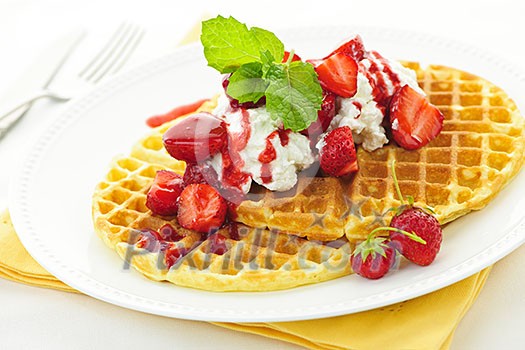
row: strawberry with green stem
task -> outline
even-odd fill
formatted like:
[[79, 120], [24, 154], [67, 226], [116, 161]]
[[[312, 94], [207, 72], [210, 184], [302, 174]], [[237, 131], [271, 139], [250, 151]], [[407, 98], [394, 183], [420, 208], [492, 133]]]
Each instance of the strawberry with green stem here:
[[[408, 205], [405, 201], [400, 189], [395, 170], [395, 160], [391, 166], [395, 189], [402, 206], [393, 209], [395, 214], [391, 221], [390, 226], [392, 230], [390, 234], [390, 238], [398, 251], [406, 258], [414, 263], [425, 267], [434, 261], [440, 249], [442, 241], [442, 230], [440, 224], [433, 214], [433, 210], [428, 207], [424, 209], [414, 206], [414, 197], [407, 196]], [[425, 241], [425, 244], [411, 239], [400, 231], [409, 231], [416, 235]]]
[[377, 237], [376, 234], [381, 231], [386, 231], [399, 233], [421, 244], [427, 243], [415, 234], [395, 228], [389, 227], [379, 227], [370, 232], [366, 240], [357, 245], [351, 257], [351, 261], [352, 269], [358, 274], [369, 279], [377, 279], [383, 277], [390, 269], [394, 265], [396, 258], [396, 250], [388, 237]]

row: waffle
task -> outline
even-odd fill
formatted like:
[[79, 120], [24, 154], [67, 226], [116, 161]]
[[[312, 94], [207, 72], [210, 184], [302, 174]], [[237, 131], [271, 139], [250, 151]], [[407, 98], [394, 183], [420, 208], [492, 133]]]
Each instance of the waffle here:
[[[441, 66], [433, 66], [423, 69], [416, 63], [405, 64], [416, 71], [420, 85], [445, 115], [444, 129], [440, 135], [427, 146], [415, 151], [406, 151], [393, 144], [373, 152], [358, 149], [359, 171], [353, 179], [341, 179], [300, 175], [298, 183], [290, 192], [276, 193], [254, 185], [248, 199], [238, 206], [236, 220], [240, 223], [238, 236], [226, 230], [219, 231], [226, 239], [227, 252], [222, 255], [215, 254], [210, 247], [210, 239], [203, 239], [200, 234], [181, 228], [174, 219], [154, 216], [145, 205], [146, 194], [158, 169], [167, 169], [183, 174], [186, 164], [170, 157], [163, 147], [161, 135], [177, 121], [170, 122], [156, 129], [133, 147], [130, 156], [116, 158], [105, 179], [97, 186], [93, 200], [93, 217], [97, 234], [132, 266], [154, 281], [169, 281], [178, 285], [215, 291], [254, 291], [277, 290], [331, 279], [351, 273], [349, 258], [354, 242], [361, 240], [376, 226], [387, 224], [392, 213], [387, 209], [400, 204], [395, 195], [390, 167], [391, 161], [396, 160], [396, 171], [402, 192], [415, 198], [416, 205], [433, 207], [440, 222], [444, 224], [470, 212], [484, 207], [520, 169], [525, 159], [525, 124], [515, 105], [501, 89], [482, 79], [461, 71]], [[163, 264], [165, 257], [162, 247], [140, 248], [137, 244], [139, 230], [147, 228], [157, 230], [169, 222], [183, 238], [173, 244], [189, 252], [169, 269]], [[199, 109], [210, 112], [217, 103], [212, 99]]]
[[344, 220], [347, 210], [344, 194], [345, 187], [343, 182], [338, 179], [329, 177], [311, 177], [307, 175], [299, 175], [297, 185], [290, 191], [283, 193], [269, 191], [261, 188], [251, 195], [251, 199], [241, 203], [237, 209], [237, 220], [251, 227], [268, 228], [278, 230], [299, 236], [324, 241], [336, 240], [344, 235], [345, 224]]
[[238, 209], [238, 220], [250, 226], [277, 229], [318, 240], [336, 239], [345, 234], [350, 241], [363, 240], [374, 227], [388, 225], [392, 213], [387, 209], [400, 204], [396, 198], [390, 166], [393, 160], [397, 161], [396, 172], [403, 195], [412, 195], [420, 207], [429, 206], [433, 208], [439, 221], [444, 224], [470, 212], [484, 207], [520, 169], [524, 161], [525, 138], [524, 133], [524, 120], [513, 101], [498, 87], [483, 79], [462, 71], [442, 66], [433, 65], [424, 69], [417, 63], [405, 62], [406, 66], [416, 71], [419, 83], [428, 95], [431, 102], [441, 110], [445, 117], [444, 128], [441, 134], [427, 146], [415, 151], [407, 151], [393, 144], [369, 153], [360, 147], [357, 152], [360, 169], [353, 180], [299, 178], [298, 188], [307, 187], [301, 182], [309, 183], [318, 190], [300, 192], [287, 199], [275, 199], [276, 194], [267, 191], [254, 200], [243, 202]]
[[[100, 238], [129, 264], [149, 278], [158, 281], [169, 281], [177, 285], [214, 291], [263, 291], [285, 289], [307, 284], [319, 282], [347, 275], [351, 272], [349, 255], [354, 247], [345, 239], [328, 243], [311, 241], [274, 230], [266, 230], [239, 225], [235, 235], [225, 228], [218, 232], [226, 238], [227, 252], [222, 255], [215, 254], [210, 247], [210, 239], [202, 237], [199, 233], [179, 227], [176, 219], [156, 216], [145, 206], [146, 195], [158, 170], [167, 169], [183, 174], [186, 165], [170, 157], [162, 146], [162, 134], [176, 122], [171, 122], [156, 129], [134, 146], [130, 156], [116, 158], [105, 178], [96, 188], [93, 198], [93, 217], [95, 229]], [[168, 245], [190, 252], [167, 269], [165, 248], [160, 245], [143, 248], [138, 243], [143, 229], [158, 230], [166, 224], [170, 224], [183, 239]], [[213, 101], [202, 106], [200, 110], [210, 110], [215, 105]]]

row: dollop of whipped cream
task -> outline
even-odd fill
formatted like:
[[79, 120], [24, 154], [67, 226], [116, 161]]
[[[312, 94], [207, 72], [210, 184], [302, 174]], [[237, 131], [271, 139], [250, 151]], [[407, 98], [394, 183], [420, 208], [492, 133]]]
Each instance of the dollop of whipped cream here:
[[[357, 91], [352, 98], [338, 98], [339, 109], [325, 134], [338, 127], [349, 126], [352, 132], [355, 144], [361, 144], [366, 151], [374, 151], [389, 142], [382, 124], [387, 106], [385, 101], [389, 101], [393, 94], [404, 85], [408, 85], [419, 93], [425, 95], [424, 91], [418, 86], [416, 74], [413, 70], [403, 67], [399, 62], [386, 59], [374, 51], [370, 51], [366, 58], [358, 62]], [[316, 147], [322, 149], [322, 141]]]
[[[219, 97], [217, 106], [212, 113], [227, 122], [230, 134], [237, 135], [244, 134], [250, 136], [243, 148], [237, 150], [242, 162], [238, 165], [241, 171], [249, 175], [253, 181], [273, 191], [285, 191], [291, 189], [297, 182], [297, 172], [307, 168], [316, 160], [310, 146], [309, 138], [299, 133], [286, 131], [286, 142], [282, 142], [278, 132], [283, 128], [280, 122], [272, 119], [265, 107], [261, 107], [244, 110], [231, 108], [228, 97], [223, 93]], [[268, 139], [275, 152], [275, 159], [268, 163], [263, 163], [258, 159], [268, 146]], [[210, 164], [219, 175], [221, 181], [222, 167], [222, 154], [217, 154], [210, 160]], [[251, 181], [242, 186], [243, 193], [248, 193]]]

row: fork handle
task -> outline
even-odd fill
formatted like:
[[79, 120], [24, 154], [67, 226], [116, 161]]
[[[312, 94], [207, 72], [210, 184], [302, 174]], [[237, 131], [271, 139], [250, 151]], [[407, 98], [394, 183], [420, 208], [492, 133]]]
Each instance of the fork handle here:
[[69, 97], [63, 96], [49, 90], [40, 90], [15, 104], [10, 108], [6, 111], [0, 114], [0, 139], [7, 134], [10, 129], [25, 115], [26, 111], [30, 108], [30, 104], [37, 100], [44, 98], [52, 98], [61, 101], [65, 101], [69, 100]]

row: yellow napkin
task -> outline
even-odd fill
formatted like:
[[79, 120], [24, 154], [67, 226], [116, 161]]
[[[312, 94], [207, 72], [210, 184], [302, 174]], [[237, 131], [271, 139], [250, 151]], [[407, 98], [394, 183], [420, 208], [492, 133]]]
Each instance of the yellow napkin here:
[[[300, 345], [307, 348], [323, 350], [346, 349], [448, 349], [455, 329], [460, 321], [477, 297], [485, 282], [490, 270], [488, 268], [462, 281], [424, 296], [385, 307], [355, 314], [316, 320], [273, 323], [213, 323], [219, 326], [231, 329], [265, 336]], [[0, 277], [30, 285], [72, 292], [77, 292], [48, 273], [29, 255], [19, 240], [12, 225], [8, 212], [0, 214]]]

